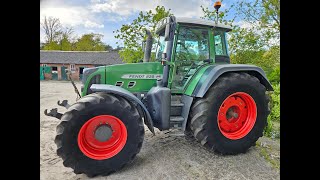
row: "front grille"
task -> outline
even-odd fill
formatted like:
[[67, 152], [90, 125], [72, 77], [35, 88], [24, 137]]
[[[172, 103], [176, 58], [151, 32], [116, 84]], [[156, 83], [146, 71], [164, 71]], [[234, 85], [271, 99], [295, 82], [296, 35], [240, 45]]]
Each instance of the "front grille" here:
[[100, 82], [101, 76], [102, 75], [98, 74], [94, 76], [93, 76], [90, 81], [87, 87], [88, 88], [87, 91], [86, 95], [93, 93], [91, 89], [90, 88], [92, 84], [102, 84]]

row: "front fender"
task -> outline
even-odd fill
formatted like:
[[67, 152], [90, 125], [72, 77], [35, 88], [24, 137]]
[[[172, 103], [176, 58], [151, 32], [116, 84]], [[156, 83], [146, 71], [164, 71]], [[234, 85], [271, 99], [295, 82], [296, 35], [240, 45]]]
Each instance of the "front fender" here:
[[137, 97], [127, 90], [123, 88], [117, 86], [104, 84], [92, 84], [90, 88], [92, 92], [105, 92], [107, 93], [119, 95], [132, 102], [138, 104], [142, 108], [143, 112], [142, 116], [144, 117], [144, 122], [152, 133], [155, 135], [153, 123], [152, 119], [146, 107], [145, 106]]
[[259, 67], [253, 65], [239, 64], [222, 64], [224, 65], [209, 66], [211, 67], [207, 68], [201, 77], [196, 86], [191, 96], [196, 97], [203, 97], [207, 91], [216, 80], [223, 74], [229, 72], [245, 72], [250, 74], [258, 78], [263, 85], [265, 86], [268, 91], [273, 91], [273, 89], [265, 74], [265, 72]]

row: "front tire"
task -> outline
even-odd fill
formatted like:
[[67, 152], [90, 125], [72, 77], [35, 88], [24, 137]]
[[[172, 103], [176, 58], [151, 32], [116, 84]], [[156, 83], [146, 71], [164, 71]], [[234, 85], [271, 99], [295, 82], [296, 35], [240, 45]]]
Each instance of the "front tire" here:
[[135, 158], [136, 154], [139, 153], [142, 146], [144, 135], [144, 126], [141, 118], [137, 110], [132, 104], [122, 97], [104, 93], [93, 93], [82, 98], [70, 107], [66, 113], [61, 117], [61, 122], [57, 127], [57, 134], [55, 140], [57, 147], [57, 153], [63, 160], [63, 166], [74, 168], [74, 173], [79, 174], [83, 173], [90, 177], [101, 175], [107, 175], [120, 169]]
[[189, 124], [195, 138], [208, 148], [223, 154], [236, 154], [245, 152], [263, 135], [263, 131], [267, 123], [267, 117], [270, 112], [268, 108], [269, 99], [266, 94], [266, 89], [257, 78], [246, 73], [228, 73], [219, 78], [207, 92], [203, 98], [198, 99], [193, 103], [190, 114]]

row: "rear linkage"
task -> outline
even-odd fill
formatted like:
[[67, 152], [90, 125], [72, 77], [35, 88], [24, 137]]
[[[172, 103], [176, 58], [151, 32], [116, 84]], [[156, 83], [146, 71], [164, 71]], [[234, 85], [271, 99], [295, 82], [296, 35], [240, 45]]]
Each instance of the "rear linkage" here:
[[[44, 114], [48, 116], [54, 117], [60, 120], [62, 116], [62, 113], [59, 113], [57, 110], [57, 108], [52, 108], [48, 114], [48, 111], [49, 110], [45, 109]], [[60, 99], [57, 103], [58, 105], [66, 108], [67, 109], [71, 106], [68, 104], [68, 100], [63, 100], [60, 104]]]

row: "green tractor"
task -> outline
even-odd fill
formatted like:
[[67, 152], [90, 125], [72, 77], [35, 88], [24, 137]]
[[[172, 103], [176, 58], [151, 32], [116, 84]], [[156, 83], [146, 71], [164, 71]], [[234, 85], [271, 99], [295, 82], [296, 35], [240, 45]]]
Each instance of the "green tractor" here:
[[[145, 46], [143, 63], [121, 64], [91, 68], [86, 68], [83, 74], [81, 94], [76, 90], [81, 98], [71, 106], [65, 100], [58, 104], [68, 109], [64, 114], [59, 113], [56, 108], [44, 113], [62, 120], [56, 129], [57, 133], [55, 140], [57, 147], [57, 153], [63, 160], [63, 165], [72, 168], [76, 174], [83, 173], [90, 177], [98, 175], [107, 175], [120, 169], [133, 160], [142, 147], [145, 132], [144, 123], [153, 134], [155, 134], [154, 127], [162, 131], [172, 129], [178, 129], [184, 135], [192, 136], [204, 146], [222, 154], [236, 154], [246, 152], [263, 134], [264, 128], [267, 124], [267, 117], [270, 112], [268, 106], [269, 100], [266, 91], [274, 91], [262, 69], [253, 65], [230, 64], [230, 60], [228, 52], [226, 34], [232, 27], [201, 19], [181, 18], [171, 16], [163, 19], [157, 26], [156, 33], [159, 37], [156, 42], [156, 48], [152, 50], [153, 38], [150, 32], [146, 31], [148, 36]], [[155, 61], [149, 62], [152, 55]]]

